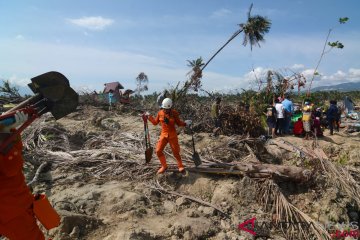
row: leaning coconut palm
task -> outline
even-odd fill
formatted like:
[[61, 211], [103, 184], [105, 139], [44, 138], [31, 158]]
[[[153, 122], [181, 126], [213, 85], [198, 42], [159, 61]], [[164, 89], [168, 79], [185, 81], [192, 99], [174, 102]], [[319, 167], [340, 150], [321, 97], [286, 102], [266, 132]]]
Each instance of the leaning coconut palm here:
[[201, 57], [193, 61], [187, 60], [188, 62], [188, 67], [190, 67], [193, 69], [186, 75], [190, 75], [190, 80], [189, 84], [192, 89], [197, 92], [198, 90], [201, 86], [202, 71], [202, 67], [204, 66], [203, 60]]
[[244, 34], [243, 45], [246, 46], [249, 42], [252, 51], [252, 49], [253, 45], [257, 45], [260, 46], [260, 42], [264, 41], [264, 34], [269, 32], [271, 25], [271, 24], [270, 20], [265, 17], [259, 16], [260, 15], [252, 16], [250, 15], [253, 4], [251, 4], [248, 14], [248, 18], [247, 22], [242, 24], [238, 24], [240, 28], [236, 31], [224, 45], [207, 61], [201, 69], [203, 71], [206, 67], [219, 52], [226, 46], [236, 37], [241, 33], [244, 32]]
[[202, 72], [206, 67], [221, 50], [226, 46], [237, 36], [244, 31], [244, 36], [243, 45], [245, 46], [249, 43], [252, 51], [253, 44], [260, 46], [259, 42], [264, 41], [264, 34], [268, 32], [270, 28], [271, 24], [270, 20], [265, 17], [259, 16], [260, 15], [252, 16], [250, 15], [253, 4], [251, 4], [248, 14], [248, 19], [246, 23], [242, 24], [238, 24], [240, 28], [236, 31], [224, 45], [204, 64], [201, 57], [197, 59], [192, 61], [188, 60], [188, 66], [192, 68], [190, 72], [190, 79], [186, 81], [183, 87], [179, 92], [180, 92], [179, 96], [185, 94], [190, 88], [197, 92], [199, 88], [200, 90], [201, 84]]
[[200, 89], [201, 85], [202, 72], [201, 67], [204, 65], [203, 60], [200, 56], [199, 58], [198, 58], [194, 60], [187, 60], [188, 64], [187, 66], [192, 68], [191, 69], [187, 74], [187, 75], [191, 77], [186, 81], [181, 89], [178, 89], [179, 83], [178, 84], [176, 88], [172, 90], [170, 90], [173, 101], [175, 101], [181, 98], [187, 94], [188, 90], [193, 90], [196, 92]]

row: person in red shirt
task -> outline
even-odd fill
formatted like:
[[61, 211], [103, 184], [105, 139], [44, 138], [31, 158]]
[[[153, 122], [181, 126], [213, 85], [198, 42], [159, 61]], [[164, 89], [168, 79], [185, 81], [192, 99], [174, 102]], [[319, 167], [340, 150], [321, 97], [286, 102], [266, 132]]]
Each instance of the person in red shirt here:
[[298, 118], [298, 119], [294, 124], [294, 126], [293, 131], [294, 135], [298, 136], [302, 136], [304, 134], [304, 130], [303, 125], [302, 118]]
[[169, 98], [165, 98], [162, 102], [161, 109], [158, 113], [156, 117], [151, 116], [149, 112], [146, 112], [145, 115], [149, 116], [149, 119], [152, 123], [154, 125], [161, 123], [162, 129], [156, 148], [156, 153], [160, 161], [162, 167], [158, 170], [157, 174], [161, 174], [165, 172], [168, 166], [167, 165], [165, 156], [163, 151], [168, 142], [174, 155], [174, 156], [177, 161], [179, 172], [183, 172], [185, 170], [181, 159], [180, 152], [180, 147], [178, 141], [177, 133], [176, 131], [175, 124], [179, 126], [188, 126], [191, 124], [191, 120], [182, 121], [179, 117], [179, 113], [174, 109], [172, 109], [172, 100]]
[[[13, 143], [12, 142], [6, 151], [0, 153], [0, 235], [4, 236], [12, 240], [43, 240], [45, 239], [37, 224], [33, 211], [33, 206], [34, 198], [26, 184], [24, 175], [22, 171], [24, 162], [22, 156], [22, 143], [20, 134]], [[15, 123], [9, 126], [0, 126], [0, 130], [1, 142], [11, 135], [11, 130], [23, 124], [27, 120], [28, 116], [22, 112], [16, 112], [15, 117]]]
[[313, 122], [313, 130], [315, 133], [317, 137], [321, 137], [323, 136], [323, 132], [321, 128], [321, 124], [320, 119], [319, 117], [316, 117]]

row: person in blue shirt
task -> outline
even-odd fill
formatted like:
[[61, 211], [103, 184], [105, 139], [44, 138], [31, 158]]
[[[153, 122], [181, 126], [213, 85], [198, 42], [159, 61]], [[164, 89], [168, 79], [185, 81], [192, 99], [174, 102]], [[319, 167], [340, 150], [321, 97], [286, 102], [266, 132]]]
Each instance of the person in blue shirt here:
[[109, 111], [113, 110], [112, 109], [112, 105], [114, 102], [114, 94], [112, 89], [110, 89], [108, 93], [109, 107]]
[[338, 115], [339, 110], [338, 109], [337, 105], [337, 101], [333, 100], [330, 101], [330, 106], [328, 110], [327, 109], [326, 117], [330, 131], [330, 135], [334, 135], [333, 134], [334, 127], [339, 118]]
[[288, 93], [287, 95], [286, 93], [285, 98], [282, 102], [283, 108], [284, 106], [285, 113], [284, 128], [285, 134], [290, 134], [290, 126], [291, 118], [293, 113], [294, 107], [293, 108], [293, 103], [290, 99], [290, 97]]

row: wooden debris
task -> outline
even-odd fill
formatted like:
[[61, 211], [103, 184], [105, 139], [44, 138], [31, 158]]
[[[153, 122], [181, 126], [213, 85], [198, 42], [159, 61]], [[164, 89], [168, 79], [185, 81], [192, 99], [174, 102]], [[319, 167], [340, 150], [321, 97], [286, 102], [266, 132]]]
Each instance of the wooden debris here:
[[149, 188], [163, 192], [174, 195], [183, 197], [187, 199], [191, 200], [206, 206], [214, 208], [216, 210], [225, 216], [229, 218], [229, 215], [223, 211], [224, 210], [220, 209], [221, 208], [210, 203], [194, 197], [192, 196], [187, 195], [179, 193], [175, 191], [167, 190], [161, 186], [159, 182], [157, 180], [156, 183], [157, 186], [155, 187], [150, 186]]

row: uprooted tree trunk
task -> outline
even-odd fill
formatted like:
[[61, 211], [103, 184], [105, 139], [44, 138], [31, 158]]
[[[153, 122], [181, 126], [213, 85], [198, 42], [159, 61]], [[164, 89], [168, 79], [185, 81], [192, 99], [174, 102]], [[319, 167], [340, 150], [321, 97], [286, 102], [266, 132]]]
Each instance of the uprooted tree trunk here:
[[252, 178], [270, 178], [275, 180], [286, 181], [303, 182], [301, 183], [307, 182], [310, 180], [313, 174], [310, 170], [294, 166], [287, 166], [271, 164], [255, 163], [244, 163], [238, 164], [231, 166], [226, 166], [229, 168], [224, 168], [224, 166], [201, 167], [193, 168], [187, 168], [188, 171], [192, 172], [209, 173], [216, 174], [233, 175], [248, 176]]

